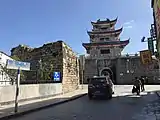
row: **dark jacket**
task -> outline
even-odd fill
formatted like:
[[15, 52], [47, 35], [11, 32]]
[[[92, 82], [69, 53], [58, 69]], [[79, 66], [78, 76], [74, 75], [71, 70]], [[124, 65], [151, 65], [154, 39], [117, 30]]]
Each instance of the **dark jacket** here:
[[141, 78], [141, 83], [144, 84], [145, 82], [145, 78]]
[[142, 84], [140, 80], [138, 79], [136, 79], [134, 83], [135, 86], [138, 87]]

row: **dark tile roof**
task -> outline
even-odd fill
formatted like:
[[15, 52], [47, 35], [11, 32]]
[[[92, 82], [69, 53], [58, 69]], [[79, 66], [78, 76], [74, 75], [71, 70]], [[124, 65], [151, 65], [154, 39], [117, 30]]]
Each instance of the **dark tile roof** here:
[[109, 33], [122, 32], [123, 28], [118, 29], [113, 31], [87, 31], [88, 34], [100, 34]]
[[118, 16], [116, 19], [112, 20], [108, 19], [104, 20], [101, 21], [100, 19], [95, 22], [90, 22], [93, 24], [101, 24], [112, 23], [117, 22]]
[[122, 41], [112, 41], [106, 42], [92, 43], [82, 43], [83, 46], [86, 47], [97, 45], [119, 45], [123, 44], [127, 45], [129, 42], [129, 38], [128, 40]]

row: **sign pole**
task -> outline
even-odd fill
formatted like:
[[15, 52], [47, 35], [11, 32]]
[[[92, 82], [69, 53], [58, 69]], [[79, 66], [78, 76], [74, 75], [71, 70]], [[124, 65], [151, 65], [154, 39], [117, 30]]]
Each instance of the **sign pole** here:
[[96, 59], [96, 64], [97, 70], [97, 74], [99, 77], [99, 72], [98, 63], [98, 59]]
[[84, 56], [82, 56], [81, 65], [82, 66], [81, 73], [81, 81], [82, 83], [81, 82], [82, 86], [81, 84], [81, 89], [83, 89], [84, 79]]
[[18, 68], [17, 73], [17, 77], [16, 90], [15, 103], [15, 113], [19, 112], [18, 111], [18, 99], [19, 93], [20, 79], [20, 68]]
[[84, 70], [82, 68], [82, 88], [83, 90], [83, 86], [84, 78]]
[[24, 62], [13, 60], [8, 59], [7, 62], [7, 69], [16, 69], [17, 71], [17, 75], [16, 88], [15, 103], [15, 107], [14, 112], [17, 113], [18, 111], [18, 99], [19, 93], [20, 79], [20, 70], [28, 70], [29, 72], [30, 68], [30, 63], [26, 62]]

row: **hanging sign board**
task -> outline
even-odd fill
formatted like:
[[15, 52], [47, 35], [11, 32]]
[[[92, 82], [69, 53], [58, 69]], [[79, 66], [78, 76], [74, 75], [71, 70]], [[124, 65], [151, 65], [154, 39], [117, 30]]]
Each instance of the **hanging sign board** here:
[[152, 61], [152, 55], [150, 50], [142, 50], [144, 51], [140, 51], [140, 56], [142, 64], [147, 65], [151, 63]]

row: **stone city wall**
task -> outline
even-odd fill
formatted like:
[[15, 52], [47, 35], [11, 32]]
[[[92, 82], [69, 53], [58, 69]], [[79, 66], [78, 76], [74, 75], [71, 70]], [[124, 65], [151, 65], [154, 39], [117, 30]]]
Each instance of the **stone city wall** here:
[[79, 66], [78, 59], [76, 55], [70, 47], [62, 41], [57, 41], [57, 42], [45, 44], [41, 47], [32, 49], [22, 45], [12, 49], [11, 52], [13, 53], [10, 55], [20, 57], [22, 61], [27, 61], [31, 63], [31, 70], [33, 70], [33, 72], [27, 72], [27, 78], [29, 78], [25, 80], [41, 79], [39, 80], [52, 80], [53, 72], [59, 71], [60, 72], [61, 72], [63, 88], [64, 92], [71, 91], [77, 88], [79, 83]]
[[64, 85], [63, 90], [65, 92], [72, 91], [78, 88], [79, 82], [79, 65], [78, 58], [77, 58], [75, 53], [74, 53], [70, 47], [65, 44], [63, 44], [63, 87]]

